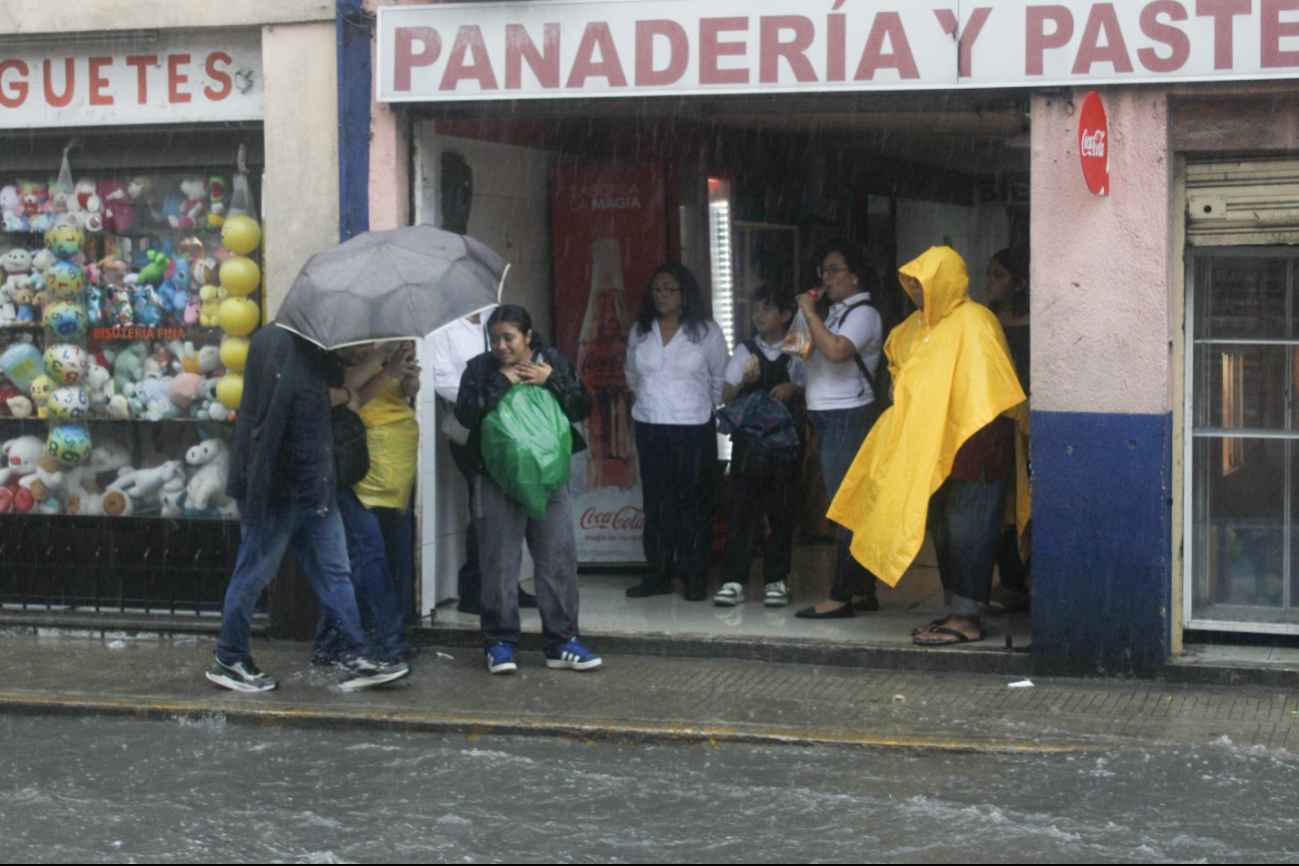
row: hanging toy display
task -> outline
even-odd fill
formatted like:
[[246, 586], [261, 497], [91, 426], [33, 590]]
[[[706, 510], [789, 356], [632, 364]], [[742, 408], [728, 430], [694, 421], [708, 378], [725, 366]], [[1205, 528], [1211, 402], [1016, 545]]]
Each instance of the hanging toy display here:
[[229, 372], [242, 374], [245, 368], [249, 346], [249, 340], [240, 336], [227, 336], [222, 341], [220, 348], [220, 362]]
[[220, 326], [226, 335], [221, 345], [220, 358], [227, 371], [218, 383], [216, 393], [218, 403], [232, 412], [238, 409], [243, 393], [243, 373], [249, 344], [245, 338], [255, 330], [260, 322], [260, 306], [248, 297], [259, 288], [261, 281], [260, 268], [250, 256], [257, 250], [262, 238], [243, 163], [244, 157], [242, 149], [239, 158], [239, 173], [236, 177], [229, 213], [222, 226], [222, 246], [233, 255], [220, 264], [219, 275], [220, 286], [231, 296], [221, 301], [217, 317]]

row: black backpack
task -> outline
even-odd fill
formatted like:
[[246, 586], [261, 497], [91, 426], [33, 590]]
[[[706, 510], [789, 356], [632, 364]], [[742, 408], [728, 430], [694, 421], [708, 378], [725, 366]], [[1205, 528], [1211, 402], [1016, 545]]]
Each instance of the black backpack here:
[[370, 466], [366, 427], [362, 419], [345, 404], [331, 408], [331, 421], [337, 483], [338, 487], [350, 487], [360, 482], [368, 474]]

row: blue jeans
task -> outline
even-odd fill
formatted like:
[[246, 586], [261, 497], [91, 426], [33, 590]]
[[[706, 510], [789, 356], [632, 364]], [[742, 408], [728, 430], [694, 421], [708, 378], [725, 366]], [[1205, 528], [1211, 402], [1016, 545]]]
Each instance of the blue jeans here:
[[[820, 460], [828, 496], [833, 500], [847, 472], [880, 413], [877, 402], [858, 407], [838, 410], [817, 410], [808, 412], [809, 419], [818, 432], [820, 443]], [[853, 595], [875, 596], [875, 576], [853, 558], [851, 552], [852, 534], [839, 527], [833, 583], [829, 594], [829, 599], [843, 603], [851, 602]]]
[[[385, 543], [376, 514], [364, 506], [350, 489], [343, 488], [337, 491], [338, 510], [344, 526], [350, 565], [350, 576], [363, 629], [377, 656], [381, 659], [395, 658], [406, 646], [397, 592], [389, 570]], [[335, 619], [322, 611], [313, 648], [313, 656], [334, 660], [346, 656], [346, 643]]]
[[984, 614], [990, 597], [1004, 505], [1006, 478], [990, 480], [970, 481], [947, 480], [931, 497], [928, 516], [929, 529], [933, 538], [941, 580], [954, 616], [975, 617]]
[[271, 501], [257, 526], [241, 525], [241, 542], [233, 575], [224, 600], [222, 629], [218, 641], [217, 656], [223, 663], [232, 664], [250, 657], [249, 638], [254, 608], [262, 593], [275, 577], [286, 550], [291, 548], [323, 609], [338, 620], [347, 658], [368, 654], [369, 650], [361, 625], [351, 580], [346, 536], [339, 510], [333, 507], [319, 512], [302, 510]]

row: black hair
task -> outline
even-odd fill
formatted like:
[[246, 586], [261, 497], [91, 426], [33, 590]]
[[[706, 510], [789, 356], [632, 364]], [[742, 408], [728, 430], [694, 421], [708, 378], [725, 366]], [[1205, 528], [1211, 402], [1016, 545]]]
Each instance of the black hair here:
[[681, 288], [683, 300], [682, 325], [691, 342], [699, 342], [705, 335], [711, 316], [696, 279], [691, 271], [683, 265], [675, 263], [665, 263], [655, 269], [648, 280], [636, 322], [642, 341], [651, 333], [652, 325], [657, 313], [653, 298], [653, 282], [660, 274], [667, 274], [677, 281]]
[[774, 307], [782, 311], [793, 312], [796, 308], [796, 304], [787, 292], [782, 292], [778, 287], [768, 284], [763, 284], [751, 293], [750, 300], [755, 305], [759, 303]]
[[[874, 266], [863, 248], [847, 238], [835, 238], [819, 247], [814, 263], [816, 267], [820, 267], [827, 256], [836, 252], [841, 255], [849, 272], [858, 278], [860, 290], [870, 293], [868, 303], [879, 311], [882, 291], [882, 279], [879, 269]], [[823, 296], [819, 301], [823, 317], [833, 303], [828, 296]]]
[[1015, 286], [1011, 302], [1011, 309], [1014, 316], [1020, 317], [1029, 315], [1030, 309], [1029, 276], [1029, 255], [1025, 249], [1007, 248], [994, 253], [990, 260], [999, 263], [1010, 275]]
[[513, 325], [523, 335], [531, 334], [529, 345], [533, 351], [542, 348], [543, 344], [538, 333], [534, 327], [529, 313], [523, 306], [515, 304], [504, 304], [499, 306], [491, 313], [486, 325], [489, 330], [494, 324], [503, 323]]

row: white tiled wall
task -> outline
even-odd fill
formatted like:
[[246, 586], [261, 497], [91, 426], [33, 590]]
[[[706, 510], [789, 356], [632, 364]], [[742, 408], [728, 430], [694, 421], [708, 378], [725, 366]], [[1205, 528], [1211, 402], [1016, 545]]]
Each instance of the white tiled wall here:
[[[548, 152], [437, 135], [430, 121], [417, 132], [416, 222], [440, 224], [440, 165], [444, 150], [462, 154], [472, 169], [474, 188], [468, 233], [512, 262], [502, 301], [526, 306], [536, 327], [548, 341], [553, 332], [553, 296], [549, 226], [549, 173], [555, 157]], [[422, 606], [425, 611], [456, 594], [456, 576], [464, 558], [464, 533], [467, 516], [466, 487], [439, 432], [439, 413], [434, 394], [428, 348], [422, 350], [424, 372], [420, 400], [421, 429], [419, 523], [421, 528]], [[531, 577], [532, 565], [525, 552], [523, 578]]]

